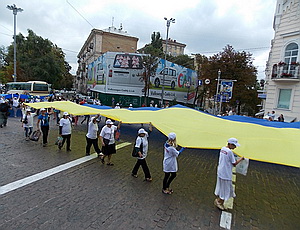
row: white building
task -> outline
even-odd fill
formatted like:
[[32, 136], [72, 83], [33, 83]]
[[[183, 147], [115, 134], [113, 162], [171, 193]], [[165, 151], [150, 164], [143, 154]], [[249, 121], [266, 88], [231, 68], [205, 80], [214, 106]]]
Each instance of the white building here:
[[300, 120], [300, 64], [299, 66], [300, 58], [300, 0], [277, 0], [277, 4], [274, 19], [273, 28], [275, 32], [274, 38], [271, 43], [271, 49], [269, 54], [269, 58], [267, 62], [266, 73], [266, 82], [265, 86], [266, 94], [266, 99], [264, 107], [266, 113], [274, 110], [276, 114], [275, 120], [281, 114], [285, 116], [285, 121]]

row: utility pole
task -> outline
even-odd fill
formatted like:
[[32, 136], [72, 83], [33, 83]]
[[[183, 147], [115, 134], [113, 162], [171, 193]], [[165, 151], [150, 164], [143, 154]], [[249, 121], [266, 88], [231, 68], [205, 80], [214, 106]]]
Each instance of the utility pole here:
[[219, 87], [221, 74], [221, 70], [219, 68], [218, 72], [217, 85], [215, 98], [214, 103], [214, 115], [217, 115], [217, 103], [216, 103], [219, 93]]
[[16, 17], [18, 12], [22, 12], [24, 10], [20, 8], [17, 8], [15, 4], [12, 5], [7, 5], [7, 7], [8, 9], [13, 11], [14, 19], [14, 72], [13, 79], [14, 77], [14, 81], [15, 83], [17, 79], [16, 62]]
[[165, 77], [165, 73], [167, 69], [166, 70], [166, 65], [167, 59], [166, 61], [167, 56], [168, 42], [168, 38], [170, 23], [175, 23], [175, 19], [171, 18], [168, 20], [166, 17], [164, 18], [167, 22], [166, 26], [167, 26], [166, 43], [165, 54], [165, 58], [163, 74], [162, 88], [161, 99], [161, 108], [164, 104], [164, 91]]

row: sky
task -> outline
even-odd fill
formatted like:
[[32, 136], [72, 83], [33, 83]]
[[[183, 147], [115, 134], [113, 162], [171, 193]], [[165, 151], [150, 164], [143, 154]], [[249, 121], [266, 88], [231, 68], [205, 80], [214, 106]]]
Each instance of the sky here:
[[274, 33], [272, 26], [276, 4], [276, 0], [185, 0], [180, 2], [168, 0], [83, 0], [8, 0], [0, 0], [0, 46], [9, 46], [13, 41], [13, 13], [5, 7], [14, 4], [25, 11], [17, 14], [17, 32], [27, 36], [27, 29], [33, 30], [37, 35], [50, 40], [55, 44], [62, 48], [66, 55], [66, 59], [72, 67], [71, 73], [75, 74], [77, 67], [77, 55], [84, 43], [93, 28], [105, 29], [112, 25], [118, 28], [122, 22], [123, 29], [131, 35], [139, 38], [138, 49], [151, 42], [151, 35], [155, 30], [161, 33], [162, 38], [166, 38], [166, 22], [163, 17], [175, 18], [175, 23], [170, 25], [169, 37], [187, 45], [185, 54], [192, 54], [199, 53], [209, 56], [222, 51], [227, 44], [232, 45], [235, 50], [240, 51], [244, 50], [253, 54], [254, 64], [258, 69], [258, 79], [265, 78], [264, 71]]

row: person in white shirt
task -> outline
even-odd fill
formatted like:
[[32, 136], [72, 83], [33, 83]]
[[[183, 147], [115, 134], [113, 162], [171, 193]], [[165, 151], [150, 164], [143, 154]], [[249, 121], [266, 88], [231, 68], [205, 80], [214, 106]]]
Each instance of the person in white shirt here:
[[235, 138], [231, 138], [226, 142], [228, 142], [227, 146], [222, 148], [220, 151], [219, 157], [219, 161], [217, 171], [217, 179], [215, 191], [215, 194], [217, 197], [214, 202], [215, 206], [219, 208], [220, 210], [224, 210], [224, 200], [227, 200], [231, 197], [235, 197], [235, 194], [233, 190], [232, 181], [232, 170], [233, 166], [235, 166], [241, 161], [245, 158], [243, 157], [236, 161], [233, 152], [231, 151], [240, 146], [237, 139]]
[[12, 104], [12, 108], [14, 113], [14, 117], [17, 117], [17, 110], [19, 106], [19, 103], [20, 95], [19, 98], [15, 97], [13, 97]]
[[104, 165], [105, 161], [104, 160], [107, 155], [108, 157], [108, 161], [107, 165], [112, 166], [114, 165], [111, 161], [112, 154], [116, 153], [115, 140], [114, 135], [117, 130], [120, 129], [121, 121], [119, 122], [118, 126], [113, 125], [113, 123], [109, 118], [107, 121], [106, 119], [106, 124], [102, 129], [100, 133], [100, 138], [102, 145], [102, 152], [104, 155], [101, 159], [101, 160]]
[[61, 120], [60, 118], [59, 127], [59, 134], [63, 139], [62, 143], [59, 145], [58, 146], [59, 149], [61, 149], [66, 141], [67, 143], [66, 149], [67, 151], [71, 151], [70, 147], [71, 141], [71, 135], [72, 125], [72, 121], [68, 112], [64, 112], [63, 114], [63, 118]]
[[98, 142], [98, 131], [99, 129], [97, 120], [99, 117], [99, 115], [96, 116], [91, 118], [91, 120], [88, 125], [88, 131], [86, 135], [86, 139], [87, 143], [86, 148], [86, 156], [90, 155], [90, 151], [92, 144], [94, 148], [94, 149], [98, 155], [99, 158], [101, 154], [101, 150], [99, 149]]
[[148, 166], [146, 162], [146, 158], [148, 153], [148, 139], [149, 135], [152, 131], [152, 126], [150, 122], [149, 133], [148, 135], [148, 132], [144, 130], [146, 129], [140, 128], [138, 131], [138, 136], [136, 139], [135, 144], [135, 148], [137, 148], [139, 156], [138, 158], [137, 156], [137, 161], [132, 171], [132, 176], [136, 178], [137, 178], [137, 174], [140, 167], [141, 165], [145, 176], [145, 181], [151, 182], [152, 180], [150, 172]]
[[25, 137], [26, 139], [24, 140], [29, 141], [29, 138], [32, 133], [33, 129], [33, 118], [36, 114], [35, 113], [31, 113], [31, 109], [29, 108], [27, 108], [25, 113], [24, 114], [22, 118], [22, 127], [24, 127], [25, 133]]
[[115, 107], [115, 109], [120, 109], [120, 106], [118, 102]]
[[174, 192], [173, 191], [170, 187], [171, 182], [173, 181], [176, 176], [176, 172], [178, 171], [177, 159], [176, 159], [179, 155], [184, 149], [185, 148], [181, 148], [178, 152], [176, 148], [177, 147], [176, 140], [176, 134], [172, 132], [170, 133], [169, 133], [167, 142], [164, 145], [164, 153], [163, 166], [163, 170], [165, 174], [163, 181], [163, 187], [162, 192], [165, 194], [171, 194]]

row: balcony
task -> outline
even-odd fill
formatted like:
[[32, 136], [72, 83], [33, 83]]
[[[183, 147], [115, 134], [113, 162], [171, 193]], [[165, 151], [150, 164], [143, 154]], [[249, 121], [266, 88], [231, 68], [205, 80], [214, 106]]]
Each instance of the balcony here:
[[273, 65], [272, 76], [271, 75], [272, 80], [276, 81], [287, 82], [299, 82], [300, 80], [300, 66], [298, 62], [296, 63], [287, 64], [282, 62]]

